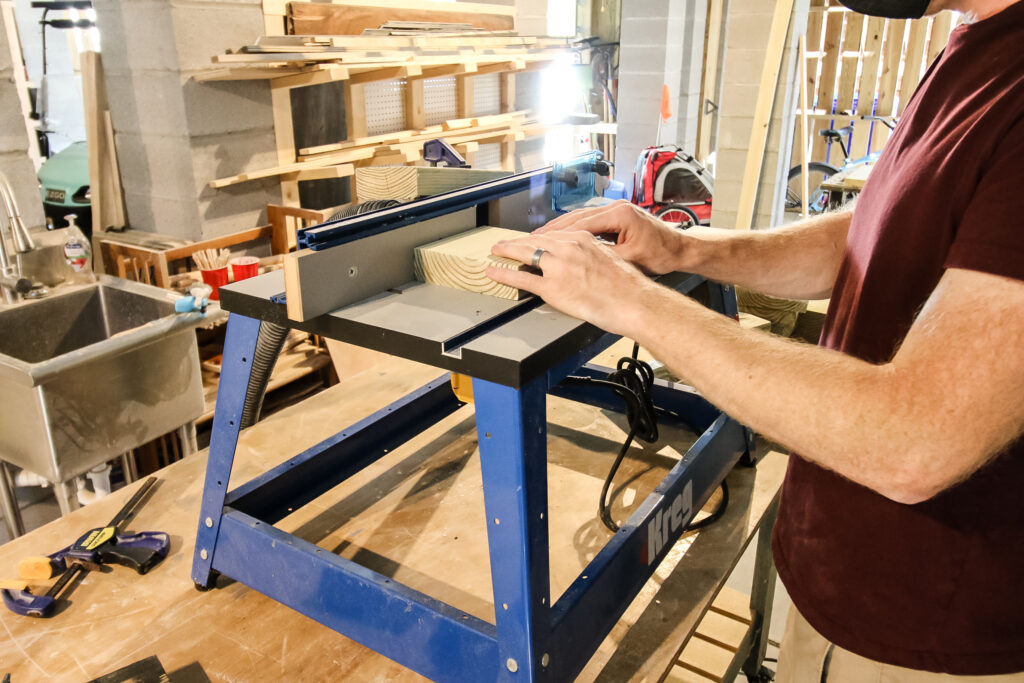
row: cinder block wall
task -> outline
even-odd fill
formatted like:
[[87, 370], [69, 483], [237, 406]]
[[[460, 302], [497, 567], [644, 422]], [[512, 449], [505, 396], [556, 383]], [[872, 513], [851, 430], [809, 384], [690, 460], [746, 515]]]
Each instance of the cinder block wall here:
[[653, 0], [649, 2], [623, 2], [622, 9], [619, 74], [618, 111], [618, 131], [616, 144], [617, 178], [631, 188], [633, 167], [640, 150], [656, 142], [663, 84], [669, 86], [673, 107], [673, 115], [662, 127], [660, 140], [662, 144], [676, 144], [689, 151], [695, 151], [707, 8], [706, 0]]
[[129, 223], [133, 228], [200, 240], [252, 227], [265, 222], [265, 204], [280, 201], [279, 183], [274, 179], [251, 182], [219, 190], [209, 189], [208, 181], [277, 163], [270, 94], [265, 81], [243, 81], [201, 84], [191, 79], [194, 73], [210, 66], [211, 56], [252, 42], [264, 32], [260, 0], [95, 0], [109, 101], [114, 126]]
[[35, 169], [28, 155], [29, 144], [35, 144], [29, 137], [23, 119], [18, 96], [14, 82], [13, 69], [23, 67], [12, 63], [10, 46], [6, 37], [6, 27], [0, 23], [0, 169], [11, 182], [23, 219], [30, 228], [44, 224], [44, 216]]

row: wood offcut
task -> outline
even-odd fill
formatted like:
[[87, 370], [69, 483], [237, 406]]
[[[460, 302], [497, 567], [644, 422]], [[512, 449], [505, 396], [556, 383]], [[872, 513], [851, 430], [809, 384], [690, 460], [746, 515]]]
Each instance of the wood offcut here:
[[525, 265], [515, 260], [491, 255], [491, 248], [497, 241], [522, 237], [524, 233], [510, 229], [484, 226], [419, 247], [415, 251], [415, 266], [417, 279], [428, 283], [515, 300], [523, 298], [529, 294], [516, 288], [498, 283], [486, 276], [485, 271], [488, 266], [493, 266], [517, 270], [526, 269]]

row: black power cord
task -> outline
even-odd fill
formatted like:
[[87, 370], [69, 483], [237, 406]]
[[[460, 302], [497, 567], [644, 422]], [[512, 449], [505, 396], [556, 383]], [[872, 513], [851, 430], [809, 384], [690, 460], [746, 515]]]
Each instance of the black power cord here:
[[[603, 386], [608, 388], [625, 401], [627, 422], [629, 426], [627, 437], [617, 455], [604, 482], [600, 496], [598, 510], [601, 521], [611, 532], [617, 532], [621, 527], [612, 519], [608, 494], [615, 476], [634, 439], [638, 438], [647, 443], [655, 443], [659, 438], [657, 413], [662, 411], [654, 406], [652, 398], [652, 389], [654, 382], [654, 371], [648, 363], [638, 359], [639, 344], [634, 343], [632, 356], [620, 358], [615, 369], [604, 379], [575, 376], [567, 376], [564, 381], [569, 384]], [[712, 513], [703, 519], [688, 526], [686, 531], [701, 529], [716, 521], [723, 515], [728, 503], [728, 488], [723, 480], [721, 501]]]

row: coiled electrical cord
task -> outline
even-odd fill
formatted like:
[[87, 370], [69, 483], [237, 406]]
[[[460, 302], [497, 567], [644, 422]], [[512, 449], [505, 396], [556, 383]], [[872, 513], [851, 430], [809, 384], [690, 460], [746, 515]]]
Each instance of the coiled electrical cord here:
[[[617, 532], [620, 527], [612, 518], [608, 496], [614, 478], [634, 439], [638, 438], [647, 443], [655, 443], [659, 438], [657, 413], [662, 411], [653, 405], [652, 390], [654, 382], [654, 371], [648, 363], [638, 359], [639, 344], [634, 343], [632, 356], [620, 358], [615, 369], [604, 379], [576, 376], [567, 376], [564, 381], [569, 384], [603, 386], [610, 389], [626, 403], [626, 415], [629, 431], [605, 479], [600, 496], [598, 510], [601, 521], [610, 531]], [[689, 525], [686, 530], [690, 531], [706, 527], [721, 517], [728, 503], [728, 488], [723, 480], [721, 502], [708, 517]]]

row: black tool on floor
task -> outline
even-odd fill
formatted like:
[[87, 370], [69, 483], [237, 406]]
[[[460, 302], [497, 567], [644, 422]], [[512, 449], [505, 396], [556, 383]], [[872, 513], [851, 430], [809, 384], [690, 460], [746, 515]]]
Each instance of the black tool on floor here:
[[0, 592], [4, 603], [10, 611], [24, 616], [47, 617], [52, 613], [57, 597], [80, 574], [99, 569], [102, 564], [122, 564], [142, 575], [166, 557], [169, 546], [169, 535], [163, 532], [150, 531], [121, 535], [120, 531], [157, 482], [157, 477], [150, 477], [118, 512], [106, 526], [90, 530], [69, 546], [47, 557], [25, 557], [19, 564], [19, 575], [29, 579], [48, 579], [58, 572], [63, 572], [45, 595], [36, 596], [26, 590], [4, 589]]

